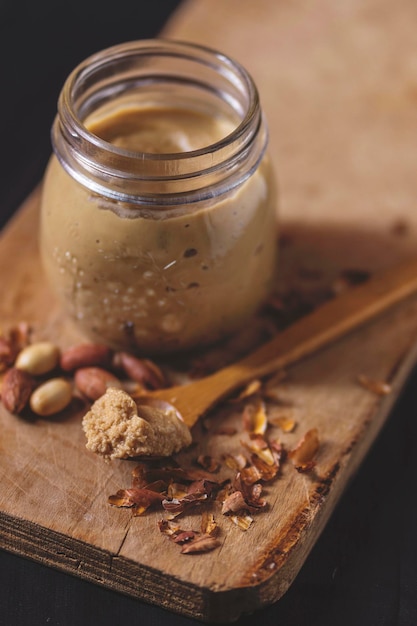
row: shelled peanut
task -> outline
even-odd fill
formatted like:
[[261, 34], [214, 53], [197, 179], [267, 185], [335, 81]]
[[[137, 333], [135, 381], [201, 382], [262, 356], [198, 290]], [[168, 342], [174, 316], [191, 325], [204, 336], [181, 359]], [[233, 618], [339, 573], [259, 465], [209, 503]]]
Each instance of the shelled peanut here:
[[160, 388], [166, 386], [165, 376], [156, 364], [146, 359], [141, 359], [127, 352], [117, 352], [105, 345], [86, 342], [76, 344], [64, 349], [49, 341], [31, 342], [29, 329], [23, 325], [10, 330], [8, 334], [0, 336], [0, 370], [3, 374], [1, 389], [1, 399], [4, 406], [10, 413], [21, 414], [29, 408], [34, 414], [44, 417], [56, 415], [68, 407], [75, 396], [81, 397], [88, 402], [93, 402], [103, 395], [109, 387], [125, 388], [139, 395], [149, 389]]

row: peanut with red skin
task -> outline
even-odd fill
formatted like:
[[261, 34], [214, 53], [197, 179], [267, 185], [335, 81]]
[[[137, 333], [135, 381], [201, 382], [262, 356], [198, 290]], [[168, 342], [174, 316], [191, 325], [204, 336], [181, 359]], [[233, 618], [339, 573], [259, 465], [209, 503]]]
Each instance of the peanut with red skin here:
[[1, 336], [0, 339], [0, 371], [5, 371], [8, 367], [12, 366], [16, 358], [18, 351], [11, 340]]
[[95, 401], [105, 393], [108, 387], [116, 387], [121, 388], [121, 383], [113, 374], [102, 368], [96, 367], [86, 367], [78, 369], [75, 373], [74, 380], [76, 388], [87, 398], [92, 401]]
[[115, 354], [113, 362], [115, 367], [123, 370], [128, 377], [135, 381], [143, 384], [149, 388], [154, 389], [162, 388], [166, 386], [166, 380], [160, 368], [154, 363], [147, 359], [141, 359], [127, 352], [120, 351]]
[[13, 367], [8, 370], [5, 375], [3, 380], [1, 394], [2, 403], [7, 410], [14, 414], [18, 414], [22, 412], [27, 405], [32, 392], [35, 386], [35, 382], [32, 376], [26, 372]]
[[71, 372], [80, 368], [96, 366], [101, 367], [110, 366], [113, 352], [111, 348], [103, 344], [87, 343], [83, 343], [74, 345], [62, 351], [60, 362], [61, 369], [67, 372]]

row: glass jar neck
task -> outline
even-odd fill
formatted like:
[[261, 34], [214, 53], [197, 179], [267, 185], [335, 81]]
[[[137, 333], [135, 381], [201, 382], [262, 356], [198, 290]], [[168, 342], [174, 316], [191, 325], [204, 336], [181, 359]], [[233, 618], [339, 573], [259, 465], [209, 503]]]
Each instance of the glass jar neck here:
[[[116, 201], [136, 204], [159, 205], [183, 204], [216, 196], [241, 184], [257, 167], [266, 149], [267, 133], [259, 102], [257, 90], [248, 72], [236, 62], [214, 50], [186, 43], [159, 39], [132, 42], [112, 47], [88, 58], [71, 72], [59, 96], [58, 112], [52, 128], [52, 141], [55, 154], [69, 174], [92, 192]], [[89, 131], [85, 123], [93, 115], [123, 101], [135, 102], [137, 106], [155, 107], [162, 106], [223, 115], [234, 121], [232, 131], [215, 143], [193, 151], [169, 153], [138, 152], [115, 146]]]

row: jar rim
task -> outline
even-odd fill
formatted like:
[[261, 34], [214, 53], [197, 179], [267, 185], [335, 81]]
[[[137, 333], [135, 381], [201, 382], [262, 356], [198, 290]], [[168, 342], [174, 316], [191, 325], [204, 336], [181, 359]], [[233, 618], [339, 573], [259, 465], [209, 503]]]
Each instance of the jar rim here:
[[[156, 161], [189, 159], [220, 150], [226, 145], [244, 135], [253, 123], [259, 106], [259, 96], [257, 88], [249, 72], [235, 59], [210, 47], [200, 44], [166, 38], [157, 38], [132, 41], [108, 47], [89, 56], [76, 66], [67, 79], [60, 94], [59, 107], [65, 109], [72, 128], [84, 139], [99, 147], [124, 156], [136, 158], [143, 156], [147, 159]], [[238, 125], [225, 137], [204, 147], [186, 152], [158, 153], [142, 151], [134, 151], [114, 145], [91, 132], [87, 128], [74, 112], [72, 99], [76, 83], [92, 70], [96, 70], [98, 66], [115, 60], [122, 55], [150, 54], [159, 56], [172, 55], [182, 58], [190, 59], [193, 52], [201, 53], [205, 57], [200, 61], [215, 66], [210, 63], [210, 59], [218, 59], [217, 69], [232, 69], [237, 72], [247, 89], [250, 104], [244, 117]]]
[[[215, 196], [242, 183], [257, 167], [266, 149], [267, 132], [260, 106], [258, 90], [249, 72], [237, 61], [223, 53], [203, 45], [190, 42], [161, 38], [125, 42], [102, 50], [86, 58], [70, 73], [61, 90], [58, 101], [58, 111], [50, 134], [54, 151], [61, 164], [72, 177], [92, 191], [117, 201], [139, 204], [144, 202], [168, 204], [175, 197], [178, 204], [187, 196], [187, 201]], [[134, 151], [116, 145], [92, 133], [84, 122], [89, 115], [100, 110], [101, 106], [111, 103], [119, 96], [143, 89], [148, 80], [159, 96], [170, 82], [177, 88], [182, 82], [199, 93], [199, 98], [207, 95], [232, 112], [237, 125], [225, 136], [209, 145], [189, 151], [161, 153]], [[159, 68], [156, 62], [160, 58], [164, 63]], [[170, 184], [162, 191], [161, 183]]]

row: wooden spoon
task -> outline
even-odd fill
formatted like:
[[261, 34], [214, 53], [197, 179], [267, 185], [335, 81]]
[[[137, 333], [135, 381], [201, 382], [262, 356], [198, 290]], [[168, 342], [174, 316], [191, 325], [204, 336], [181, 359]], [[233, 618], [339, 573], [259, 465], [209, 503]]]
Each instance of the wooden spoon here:
[[191, 428], [199, 418], [232, 392], [254, 379], [273, 373], [307, 356], [363, 324], [380, 313], [417, 291], [417, 260], [413, 259], [397, 266], [378, 273], [359, 286], [353, 287], [321, 306], [313, 312], [305, 316], [243, 359], [210, 375], [195, 382], [151, 392], [148, 397], [167, 402], [175, 407], [187, 425]]

